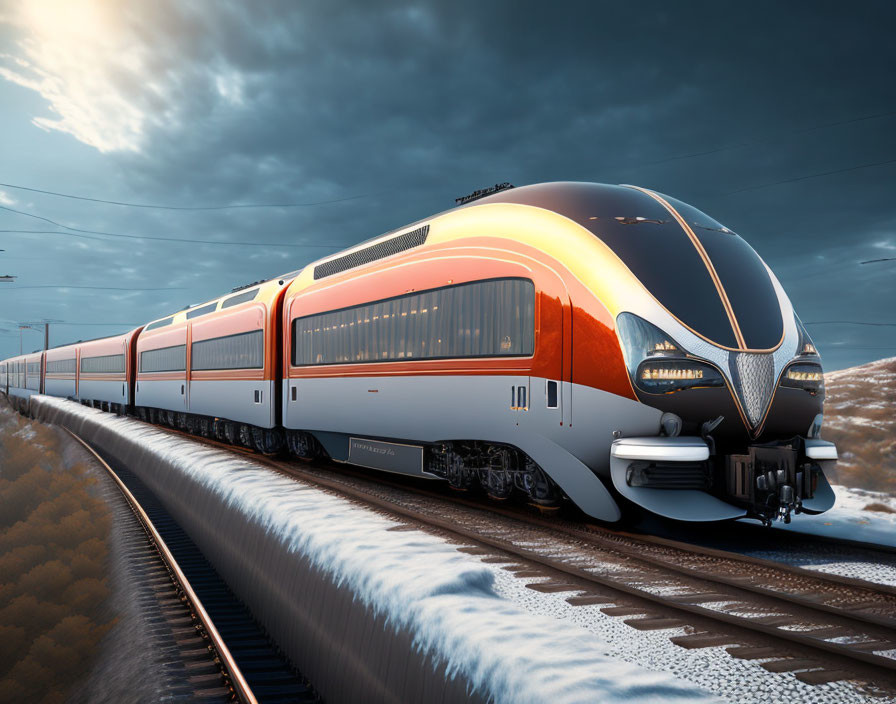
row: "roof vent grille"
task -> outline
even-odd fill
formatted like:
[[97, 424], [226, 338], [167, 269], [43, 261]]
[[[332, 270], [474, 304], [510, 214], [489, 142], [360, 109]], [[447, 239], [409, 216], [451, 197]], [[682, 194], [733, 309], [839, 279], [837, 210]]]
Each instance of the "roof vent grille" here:
[[327, 261], [315, 267], [314, 276], [315, 280], [336, 274], [398, 253], [424, 244], [427, 238], [429, 230], [429, 224], [424, 226], [341, 257]]

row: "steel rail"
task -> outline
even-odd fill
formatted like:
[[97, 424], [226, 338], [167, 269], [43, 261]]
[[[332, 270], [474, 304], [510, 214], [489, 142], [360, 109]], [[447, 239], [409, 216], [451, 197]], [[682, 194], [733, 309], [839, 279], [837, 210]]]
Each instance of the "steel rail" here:
[[104, 459], [85, 441], [66, 427], [67, 432], [84, 447], [112, 478], [138, 518], [152, 538], [161, 556], [169, 568], [203, 626], [230, 679], [234, 692], [241, 704], [258, 704], [257, 700], [219, 632], [163, 539], [142, 507], [127, 487]]

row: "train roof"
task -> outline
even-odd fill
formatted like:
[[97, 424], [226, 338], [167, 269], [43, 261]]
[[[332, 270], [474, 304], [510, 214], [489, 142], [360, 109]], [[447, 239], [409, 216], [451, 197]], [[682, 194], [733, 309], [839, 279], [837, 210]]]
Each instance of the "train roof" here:
[[772, 274], [753, 249], [736, 233], [690, 205], [660, 193], [635, 186], [577, 182], [549, 182], [513, 188], [495, 187], [496, 192], [466, 200], [462, 205], [428, 217], [313, 262], [296, 281], [302, 285], [424, 244], [429, 227], [461, 210], [485, 209], [498, 205], [521, 205], [552, 212], [583, 227], [606, 245], [661, 304], [681, 322], [707, 340], [725, 348], [757, 351], [777, 348], [784, 336], [784, 321]]
[[299, 275], [302, 270], [296, 270], [270, 279], [266, 279], [235, 287], [228, 293], [198, 304], [192, 304], [176, 312], [149, 322], [144, 329], [148, 331], [171, 324], [178, 323], [218, 309], [218, 304], [223, 303], [222, 307], [226, 307], [250, 300], [258, 300], [269, 302], [281, 288], [286, 285]]

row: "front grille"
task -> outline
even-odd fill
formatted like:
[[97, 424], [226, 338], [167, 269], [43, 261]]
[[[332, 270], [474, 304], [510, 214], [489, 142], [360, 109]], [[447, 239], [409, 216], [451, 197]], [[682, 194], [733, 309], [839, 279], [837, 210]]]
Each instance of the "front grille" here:
[[735, 378], [735, 387], [744, 410], [751, 425], [755, 428], [762, 421], [775, 389], [774, 357], [770, 354], [737, 353], [732, 355], [734, 359], [734, 364], [730, 365]]
[[634, 462], [628, 468], [626, 474], [626, 481], [629, 486], [662, 489], [697, 489], [704, 490], [712, 487], [712, 476], [709, 467], [706, 463], [691, 463], [659, 464], [643, 462]]

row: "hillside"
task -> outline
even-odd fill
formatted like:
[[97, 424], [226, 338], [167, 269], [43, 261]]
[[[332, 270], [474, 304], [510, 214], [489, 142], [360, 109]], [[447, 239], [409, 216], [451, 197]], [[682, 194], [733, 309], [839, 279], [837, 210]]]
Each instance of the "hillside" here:
[[838, 465], [836, 482], [848, 486], [896, 494], [896, 356], [843, 370], [825, 374], [826, 397], [822, 438], [837, 443], [840, 458]]

